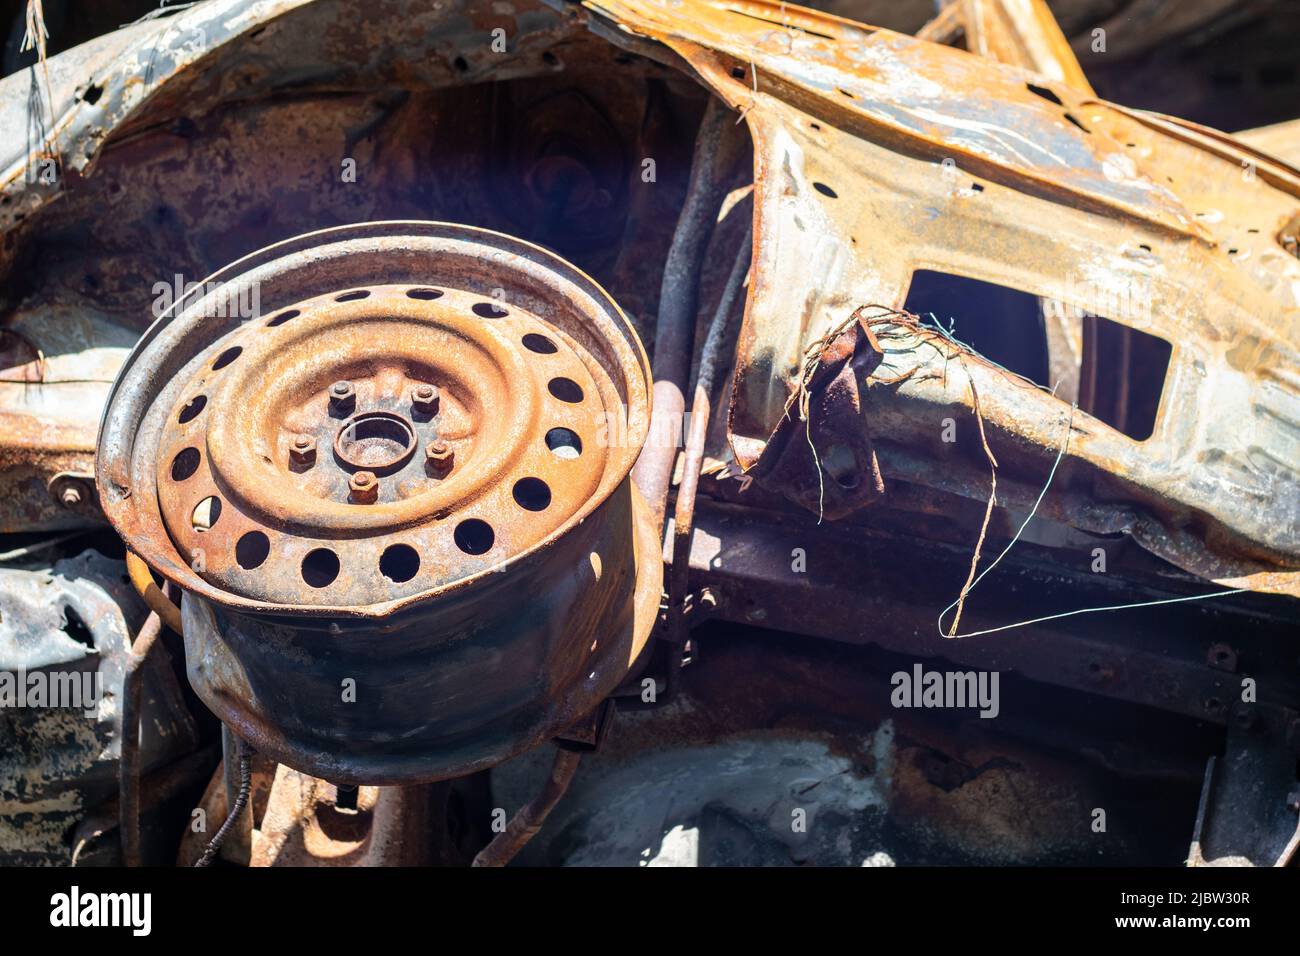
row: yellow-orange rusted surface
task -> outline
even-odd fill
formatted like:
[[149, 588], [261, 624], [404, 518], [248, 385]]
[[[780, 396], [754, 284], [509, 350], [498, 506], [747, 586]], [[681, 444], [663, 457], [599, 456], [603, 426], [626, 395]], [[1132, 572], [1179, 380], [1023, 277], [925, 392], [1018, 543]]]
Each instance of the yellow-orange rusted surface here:
[[[1081, 411], [1076, 416], [1058, 495], [1062, 518], [1093, 531], [1125, 531], [1162, 557], [1204, 576], [1268, 590], [1300, 591], [1300, 547], [1294, 526], [1295, 475], [1300, 466], [1300, 377], [1298, 367], [1300, 262], [1279, 243], [1279, 233], [1300, 208], [1300, 171], [1224, 134], [1101, 101], [1066, 84], [961, 51], [784, 4], [711, 0], [589, 0], [585, 6], [623, 32], [668, 48], [745, 118], [755, 142], [755, 269], [738, 353], [729, 436], [739, 466], [755, 470], [798, 393], [807, 353], [862, 306], [902, 307], [915, 270], [932, 269], [1007, 286], [1139, 329], [1174, 346], [1152, 437], [1140, 443]], [[1013, 453], [1029, 486], [1040, 484], [1064, 437], [1069, 406], [1045, 391], [1011, 385], [998, 370], [973, 362], [968, 375], [918, 373], [888, 388], [867, 382], [863, 428], [933, 461], [946, 454], [937, 437], [944, 417], [972, 418], [976, 392], [993, 441]], [[987, 464], [977, 458], [951, 488], [973, 496], [988, 495]], [[943, 369], [947, 358], [914, 342], [895, 368]], [[884, 472], [943, 483], [953, 468], [920, 476], [898, 456], [881, 455]], [[827, 513], [847, 511], [863, 501], [834, 488], [824, 496]]]

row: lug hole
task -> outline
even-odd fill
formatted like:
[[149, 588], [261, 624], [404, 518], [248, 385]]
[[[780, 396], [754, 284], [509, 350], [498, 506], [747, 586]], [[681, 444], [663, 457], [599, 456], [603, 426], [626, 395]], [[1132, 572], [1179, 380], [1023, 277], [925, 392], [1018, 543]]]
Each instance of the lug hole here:
[[489, 302], [480, 302], [472, 306], [472, 311], [481, 318], [495, 319], [504, 317], [508, 314], [507, 310], [495, 303]]

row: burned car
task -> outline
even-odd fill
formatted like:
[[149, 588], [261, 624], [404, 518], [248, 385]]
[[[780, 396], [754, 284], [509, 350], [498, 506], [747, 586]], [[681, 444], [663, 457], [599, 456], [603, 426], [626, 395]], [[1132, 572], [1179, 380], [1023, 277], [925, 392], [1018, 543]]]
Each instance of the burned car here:
[[[1288, 864], [1298, 839], [1300, 516], [1300, 135], [1288, 124], [1236, 135], [1099, 96], [1089, 79], [1128, 21], [1041, 0], [928, 5], [905, 31], [867, 25], [870, 3], [818, 11], [765, 0], [208, 1], [133, 22], [21, 67], [0, 81], [4, 303], [0, 403], [0, 669], [13, 677], [0, 722], [0, 858], [13, 863], [237, 865], [880, 865], [937, 863]], [[1194, 16], [1215, 23], [1223, 4], [1199, 3]]]

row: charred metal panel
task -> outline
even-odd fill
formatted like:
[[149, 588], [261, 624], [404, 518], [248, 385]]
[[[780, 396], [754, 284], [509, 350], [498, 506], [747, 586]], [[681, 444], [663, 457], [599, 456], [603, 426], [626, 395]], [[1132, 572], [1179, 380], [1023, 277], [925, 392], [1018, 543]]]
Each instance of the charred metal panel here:
[[[123, 669], [131, 632], [143, 618], [143, 610], [126, 581], [124, 564], [91, 550], [57, 562], [49, 570], [0, 568], [0, 671], [6, 679], [27, 679], [38, 673], [48, 682], [73, 677], [93, 682], [97, 699], [89, 712], [52, 705], [19, 707], [14, 699], [0, 706], [0, 861], [10, 864], [69, 864], [74, 856], [73, 829], [84, 816], [117, 792], [117, 759], [121, 748], [121, 702]], [[157, 657], [145, 676], [141, 742], [144, 768], [154, 770], [189, 753], [197, 745], [197, 730], [168, 664]]]
[[[1171, 342], [1173, 353], [1153, 436], [1140, 444], [1043, 390], [1028, 387], [955, 348], [928, 349], [920, 339], [899, 341], [888, 378], [867, 378], [860, 428], [876, 442], [887, 491], [890, 475], [913, 478], [940, 454], [942, 421], [951, 418], [973, 437], [978, 413], [988, 425], [992, 449], [1008, 473], [1041, 485], [1071, 426], [1061, 482], [1048, 499], [1082, 529], [1128, 533], [1166, 561], [1224, 583], [1295, 593], [1300, 583], [1300, 418], [1298, 262], [1277, 245], [1276, 230], [1300, 208], [1300, 172], [1223, 135], [1109, 105], [1032, 74], [911, 38], [769, 3], [669, 5], [593, 0], [589, 7], [674, 50], [746, 117], [755, 138], [755, 273], [740, 343], [731, 410], [731, 445], [738, 464], [764, 481], [783, 433], [808, 430], [797, 408], [822, 345], [862, 316], [902, 307], [914, 271], [932, 269], [1004, 285], [1087, 310]], [[808, 505], [807, 487], [819, 481], [818, 509], [839, 516], [863, 504], [870, 481], [823, 481], [822, 452], [813, 447], [796, 482], [774, 483]], [[988, 465], [974, 437], [933, 474], [973, 497], [988, 497]]]

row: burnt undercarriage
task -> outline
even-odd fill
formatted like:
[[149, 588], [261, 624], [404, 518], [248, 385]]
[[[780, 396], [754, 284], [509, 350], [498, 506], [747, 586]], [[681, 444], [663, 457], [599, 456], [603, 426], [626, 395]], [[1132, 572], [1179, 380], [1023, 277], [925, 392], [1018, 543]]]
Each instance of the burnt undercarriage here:
[[[0, 403], [0, 671], [99, 674], [107, 689], [92, 717], [33, 706], [0, 714], [0, 859], [14, 864], [487, 865], [1285, 864], [1294, 853], [1300, 748], [1295, 353], [1299, 171], [1238, 141], [1110, 105], [1038, 63], [994, 62], [795, 8], [693, 4], [684, 20], [660, 4], [402, 4], [381, 15], [352, 3], [212, 4], [114, 33], [60, 55], [2, 81], [0, 109], [27, 137], [4, 162]], [[940, 114], [1043, 142], [1044, 160], [944, 129]], [[970, 699], [930, 701], [919, 688], [928, 674], [971, 674]], [[961, 73], [988, 86], [931, 93], [937, 77]], [[927, 39], [962, 45], [941, 16]]]

